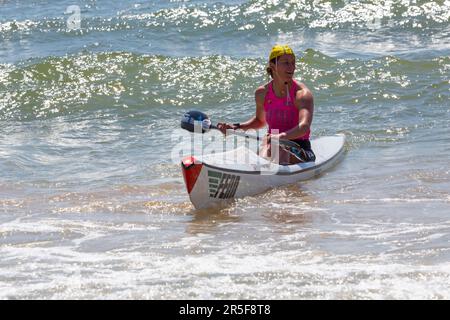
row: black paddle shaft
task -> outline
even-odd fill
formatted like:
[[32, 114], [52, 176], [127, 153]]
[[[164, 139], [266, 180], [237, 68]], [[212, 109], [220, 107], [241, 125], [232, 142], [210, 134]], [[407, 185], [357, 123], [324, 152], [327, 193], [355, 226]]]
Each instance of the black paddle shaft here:
[[[190, 110], [185, 113], [181, 119], [181, 127], [186, 130], [190, 132], [196, 132], [195, 130], [196, 126], [201, 126], [202, 130], [201, 131], [203, 134], [211, 129], [220, 130], [216, 125], [212, 124], [210, 118], [205, 113], [195, 110]], [[261, 141], [262, 139], [260, 137], [244, 133], [244, 132], [233, 131], [230, 133], [240, 136]], [[298, 144], [292, 141], [288, 140], [279, 140], [277, 144], [297, 148], [301, 148]]]

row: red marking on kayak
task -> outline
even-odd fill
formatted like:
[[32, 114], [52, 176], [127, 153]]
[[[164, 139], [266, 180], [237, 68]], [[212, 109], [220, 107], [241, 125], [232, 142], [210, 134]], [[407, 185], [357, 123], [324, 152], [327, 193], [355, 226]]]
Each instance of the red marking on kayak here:
[[184, 180], [187, 188], [188, 193], [192, 193], [191, 192], [196, 182], [198, 177], [200, 174], [203, 164], [199, 162], [192, 156], [188, 156], [182, 160], [182, 168]]

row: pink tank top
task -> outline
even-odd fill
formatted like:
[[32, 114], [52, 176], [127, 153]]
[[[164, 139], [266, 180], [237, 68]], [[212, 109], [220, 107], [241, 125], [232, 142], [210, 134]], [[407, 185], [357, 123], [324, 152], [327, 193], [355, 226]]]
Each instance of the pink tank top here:
[[[269, 133], [277, 129], [279, 133], [286, 132], [299, 125], [299, 109], [294, 105], [295, 97], [299, 86], [294, 80], [289, 93], [289, 98], [285, 97], [280, 98], [275, 95], [273, 88], [273, 80], [268, 85], [268, 90], [266, 94], [264, 104], [265, 118], [269, 128]], [[310, 129], [308, 132], [302, 136], [295, 138], [295, 140], [309, 140], [310, 136]]]

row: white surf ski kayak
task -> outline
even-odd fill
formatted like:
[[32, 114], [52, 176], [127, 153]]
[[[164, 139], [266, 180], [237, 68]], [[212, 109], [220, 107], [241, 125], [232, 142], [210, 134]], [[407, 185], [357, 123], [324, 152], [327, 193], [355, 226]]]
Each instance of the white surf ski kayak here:
[[254, 152], [244, 147], [240, 147], [227, 152], [207, 155], [200, 157], [189, 156], [183, 159], [181, 165], [185, 183], [192, 203], [196, 209], [206, 208], [225, 204], [237, 198], [259, 194], [271, 188], [300, 181], [309, 179], [333, 167], [339, 160], [344, 151], [345, 135], [340, 134], [333, 136], [327, 136], [311, 140], [311, 146], [316, 156], [316, 161], [289, 165], [277, 165], [259, 156]]

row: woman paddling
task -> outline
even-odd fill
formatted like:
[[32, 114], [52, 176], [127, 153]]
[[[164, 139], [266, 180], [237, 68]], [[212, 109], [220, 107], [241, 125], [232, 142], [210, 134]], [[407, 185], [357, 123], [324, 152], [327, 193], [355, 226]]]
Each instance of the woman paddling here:
[[292, 164], [303, 162], [315, 161], [315, 156], [311, 148], [309, 138], [314, 109], [313, 96], [310, 90], [302, 83], [297, 82], [294, 78], [295, 64], [295, 55], [292, 49], [286, 45], [277, 45], [272, 48], [269, 57], [269, 64], [266, 70], [272, 79], [270, 82], [257, 88], [255, 92], [256, 114], [246, 122], [233, 124], [219, 123], [218, 128], [225, 134], [227, 129], [240, 129], [244, 130], [261, 128], [268, 124], [268, 132], [263, 141], [260, 152], [261, 156], [273, 159], [276, 153], [271, 153], [271, 141], [276, 139], [283, 140], [290, 140], [298, 144], [300, 148], [291, 148], [279, 147], [279, 164]]

